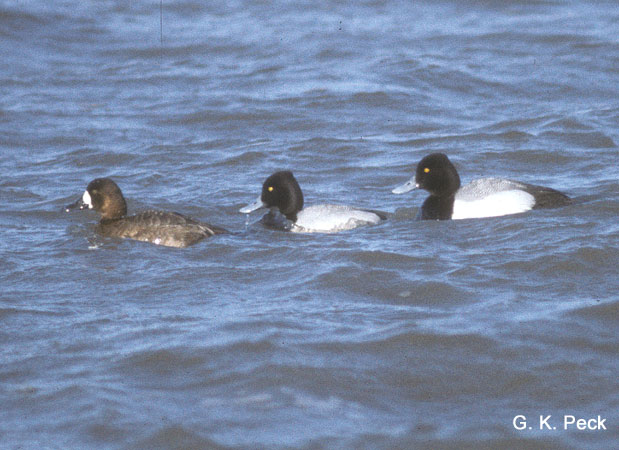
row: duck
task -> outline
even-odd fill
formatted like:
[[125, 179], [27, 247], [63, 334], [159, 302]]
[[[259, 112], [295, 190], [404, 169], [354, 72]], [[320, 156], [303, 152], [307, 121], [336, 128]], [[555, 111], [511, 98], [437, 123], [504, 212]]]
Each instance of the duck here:
[[149, 210], [128, 217], [126, 201], [118, 185], [110, 178], [96, 178], [89, 183], [82, 196], [76, 202], [64, 207], [67, 212], [77, 209], [82, 210], [94, 210], [102, 216], [96, 230], [105, 237], [127, 238], [169, 247], [184, 248], [194, 244], [204, 239], [218, 234], [227, 233], [225, 229], [192, 219], [176, 212]]
[[384, 213], [377, 211], [357, 208], [343, 205], [323, 204], [304, 207], [304, 197], [298, 182], [290, 170], [276, 171], [264, 181], [261, 194], [255, 202], [238, 210], [242, 213], [248, 214], [254, 211], [266, 208], [270, 211], [260, 220], [266, 227], [285, 231], [309, 233], [331, 233], [353, 229], [359, 226], [377, 224], [388, 217]]
[[508, 179], [493, 177], [477, 179], [466, 185], [461, 187], [460, 177], [455, 167], [444, 153], [434, 153], [423, 157], [418, 164], [413, 178], [392, 190], [393, 194], [402, 194], [417, 188], [427, 190], [430, 194], [424, 202], [417, 216], [419, 220], [450, 220], [494, 217], [522, 213], [532, 209], [549, 208], [556, 208], [569, 205], [572, 201], [567, 195], [552, 188], [525, 183]]

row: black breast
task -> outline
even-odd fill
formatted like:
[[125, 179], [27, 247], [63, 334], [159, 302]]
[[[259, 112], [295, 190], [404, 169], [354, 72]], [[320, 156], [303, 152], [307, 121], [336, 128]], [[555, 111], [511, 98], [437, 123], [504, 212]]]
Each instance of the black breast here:
[[424, 202], [421, 209], [419, 217], [422, 220], [447, 220], [451, 219], [453, 212], [453, 207], [455, 199], [455, 195], [445, 196], [441, 197], [433, 195], [430, 195]]

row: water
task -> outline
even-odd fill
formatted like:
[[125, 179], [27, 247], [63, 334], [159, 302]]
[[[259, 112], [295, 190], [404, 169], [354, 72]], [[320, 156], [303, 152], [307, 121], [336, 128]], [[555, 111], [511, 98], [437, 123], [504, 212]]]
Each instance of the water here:
[[[0, 1], [0, 196], [1, 255], [0, 340], [0, 447], [5, 448], [334, 448], [612, 448], [618, 437], [617, 333], [619, 170], [617, 164], [619, 133], [619, 13], [614, 2], [348, 2], [164, 2], [162, 30], [158, 2], [31, 2]], [[501, 218], [437, 223], [412, 221], [425, 194], [392, 195], [390, 190], [410, 177], [419, 158], [436, 150], [449, 154], [465, 182], [488, 174], [558, 188], [576, 199], [574, 206]], [[183, 250], [96, 236], [94, 213], [64, 213], [62, 207], [78, 198], [92, 178], [111, 175], [124, 191], [131, 211], [150, 208], [175, 210], [235, 231]], [[308, 204], [338, 203], [385, 210], [392, 216], [383, 224], [330, 235], [289, 234], [265, 230], [237, 210], [255, 199], [265, 177], [279, 169], [293, 169]], [[605, 419], [606, 431], [563, 430], [563, 415]], [[556, 430], [539, 429], [539, 417], [549, 415]], [[523, 414], [532, 429], [516, 430], [513, 420]]]

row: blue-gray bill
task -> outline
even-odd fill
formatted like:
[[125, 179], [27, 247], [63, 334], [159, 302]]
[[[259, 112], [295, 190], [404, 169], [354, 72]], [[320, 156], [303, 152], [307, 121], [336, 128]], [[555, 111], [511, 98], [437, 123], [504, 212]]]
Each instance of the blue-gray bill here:
[[415, 182], [414, 179], [411, 179], [405, 183], [404, 184], [397, 187], [392, 190], [392, 193], [396, 194], [400, 194], [408, 192], [415, 189], [419, 187]]
[[256, 201], [240, 209], [239, 212], [248, 214], [254, 211], [267, 207], [263, 202], [259, 196]]
[[83, 201], [83, 198], [80, 198], [75, 202], [64, 207], [66, 213], [76, 209], [82, 210], [87, 209], [89, 209], [89, 205]]

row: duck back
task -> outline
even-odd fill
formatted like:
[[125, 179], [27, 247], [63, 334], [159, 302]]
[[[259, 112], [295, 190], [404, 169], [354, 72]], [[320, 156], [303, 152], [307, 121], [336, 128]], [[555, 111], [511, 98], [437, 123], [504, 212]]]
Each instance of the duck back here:
[[178, 213], [148, 210], [132, 216], [108, 220], [102, 219], [98, 227], [99, 231], [102, 235], [110, 237], [128, 238], [140, 241], [149, 242], [160, 245], [182, 248], [196, 243], [205, 238], [218, 234], [227, 233], [224, 229], [186, 217]]

